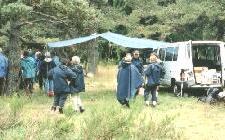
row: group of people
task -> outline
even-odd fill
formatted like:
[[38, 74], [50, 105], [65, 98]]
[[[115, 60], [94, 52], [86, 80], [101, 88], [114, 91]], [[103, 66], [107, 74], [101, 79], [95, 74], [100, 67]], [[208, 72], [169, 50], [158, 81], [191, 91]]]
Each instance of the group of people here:
[[[144, 98], [146, 105], [150, 105], [151, 102], [154, 107], [157, 105], [157, 93], [158, 87], [160, 84], [160, 78], [162, 78], [164, 74], [164, 70], [156, 53], [151, 53], [149, 58], [149, 62], [148, 66], [144, 70], [144, 67], [142, 61], [139, 56], [139, 51], [135, 50], [131, 56], [131, 53], [127, 53], [125, 57], [120, 61], [119, 65], [119, 69], [117, 77], [117, 100], [123, 105], [130, 107], [129, 102], [130, 100], [135, 98], [135, 96], [139, 93], [141, 89], [144, 89]], [[147, 82], [145, 84], [145, 78], [147, 78]], [[151, 99], [149, 95], [149, 94], [151, 93]]]
[[[80, 93], [85, 91], [84, 74], [83, 69], [81, 64], [80, 66], [80, 59], [77, 55], [69, 59], [63, 58], [61, 59], [53, 53], [47, 52], [43, 53], [39, 51], [34, 53], [30, 50], [26, 50], [21, 53], [20, 63], [19, 64], [20, 69], [19, 74], [20, 84], [20, 88], [25, 90], [26, 95], [30, 97], [33, 93], [33, 86], [36, 81], [39, 85], [40, 89], [43, 89], [48, 96], [54, 96], [54, 101], [51, 110], [55, 111], [58, 109], [59, 113], [63, 113], [63, 108], [69, 94], [73, 95], [74, 110], [82, 113], [84, 110], [79, 94]], [[0, 90], [1, 96], [4, 92], [4, 84], [6, 80], [8, 74], [9, 64], [8, 58], [2, 53], [2, 49], [0, 47]]]
[[[82, 66], [80, 64], [80, 59], [78, 56], [74, 56], [70, 59], [62, 58], [61, 59], [53, 53], [47, 52], [43, 53], [39, 51], [33, 53], [28, 50], [22, 52], [20, 60], [20, 70], [19, 74], [20, 80], [20, 87], [24, 89], [26, 94], [30, 97], [32, 94], [33, 86], [34, 82], [40, 83], [39, 84], [40, 89], [44, 89], [46, 95], [50, 96], [54, 96], [54, 101], [51, 110], [55, 112], [58, 108], [59, 113], [63, 113], [63, 108], [69, 94], [74, 95], [72, 99], [74, 104], [74, 110], [82, 112], [84, 111], [83, 105], [78, 93], [85, 91], [84, 74]], [[157, 93], [158, 87], [160, 83], [160, 79], [163, 74], [163, 68], [158, 58], [157, 54], [152, 53], [149, 58], [150, 62], [148, 66], [144, 69], [143, 63], [139, 56], [139, 51], [135, 50], [131, 56], [131, 53], [127, 53], [125, 57], [120, 61], [118, 68], [119, 69], [117, 77], [117, 100], [123, 105], [130, 107], [129, 102], [132, 99], [139, 93], [141, 89], [144, 89], [144, 99], [147, 105], [149, 105], [151, 101], [153, 106], [157, 106]], [[2, 50], [0, 47], [0, 96], [3, 92], [4, 88], [4, 82], [7, 77], [8, 73], [9, 66], [9, 62], [6, 56], [2, 54]], [[145, 82], [145, 78], [147, 78], [147, 82]], [[151, 100], [149, 94], [149, 93], [151, 93]]]

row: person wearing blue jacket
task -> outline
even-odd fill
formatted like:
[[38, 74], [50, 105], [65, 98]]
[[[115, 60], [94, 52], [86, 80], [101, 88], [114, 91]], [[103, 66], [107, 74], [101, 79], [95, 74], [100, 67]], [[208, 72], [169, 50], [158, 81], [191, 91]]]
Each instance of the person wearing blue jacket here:
[[72, 58], [70, 67], [72, 71], [76, 73], [77, 76], [76, 79], [72, 79], [71, 83], [70, 81], [71, 93], [74, 95], [72, 99], [73, 99], [74, 107], [74, 109], [77, 113], [78, 109], [81, 113], [85, 111], [84, 110], [81, 99], [79, 95], [79, 93], [83, 92], [85, 91], [84, 74], [83, 69], [81, 64], [80, 66], [80, 58], [77, 56], [73, 56]]
[[5, 87], [6, 77], [7, 79], [9, 64], [8, 59], [2, 52], [2, 48], [0, 48], [0, 96], [3, 95]]
[[20, 65], [21, 73], [24, 84], [24, 88], [26, 92], [26, 95], [30, 96], [32, 93], [33, 85], [33, 81], [35, 77], [36, 67], [35, 61], [31, 56], [30, 58], [29, 53], [28, 51], [24, 51], [23, 54], [23, 58], [21, 58]]
[[151, 92], [152, 96], [152, 104], [154, 108], [157, 104], [157, 95], [156, 97], [157, 88], [160, 84], [160, 79], [163, 73], [163, 69], [162, 64], [161, 66], [158, 62], [157, 64], [157, 58], [158, 60], [157, 54], [153, 53], [150, 56], [150, 62], [151, 62], [147, 67], [147, 68], [144, 72], [144, 73], [147, 78], [147, 83], [145, 88], [144, 95], [145, 101], [149, 103], [150, 101], [149, 96], [149, 92]]
[[[140, 57], [140, 54], [138, 50], [135, 50], [134, 52], [133, 50], [132, 63], [138, 70], [140, 74], [144, 77], [144, 70], [143, 63]], [[135, 98], [137, 96], [140, 90], [140, 89], [141, 88], [137, 89], [136, 93], [135, 94]]]
[[130, 106], [129, 105], [130, 98], [131, 100], [133, 98], [136, 91], [139, 88], [143, 85], [143, 79], [141, 75], [138, 71], [138, 70], [131, 62], [131, 60], [132, 58], [130, 53], [127, 53], [125, 58], [120, 62], [120, 65], [119, 70], [117, 76], [117, 99], [122, 105], [126, 105], [129, 109]]
[[59, 106], [59, 113], [61, 114], [63, 113], [63, 109], [65, 102], [67, 99], [68, 94], [72, 93], [69, 85], [69, 81], [73, 80], [71, 79], [76, 79], [77, 75], [68, 67], [67, 66], [67, 65], [69, 61], [66, 59], [62, 58], [61, 60], [61, 64], [55, 67], [48, 72], [48, 78], [53, 80], [54, 88], [54, 100], [53, 105], [51, 108], [51, 110], [56, 111], [56, 107]]
[[133, 52], [132, 63], [138, 70], [141, 75], [143, 75], [144, 71], [143, 72], [144, 69], [142, 60], [140, 58], [140, 54], [138, 50], [136, 50]]

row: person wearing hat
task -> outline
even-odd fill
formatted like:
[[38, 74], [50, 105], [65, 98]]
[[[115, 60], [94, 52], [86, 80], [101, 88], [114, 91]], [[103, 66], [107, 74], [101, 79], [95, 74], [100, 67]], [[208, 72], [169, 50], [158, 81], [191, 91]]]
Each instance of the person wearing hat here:
[[47, 95], [49, 96], [53, 96], [54, 92], [53, 91], [53, 80], [48, 78], [47, 74], [48, 72], [49, 71], [57, 65], [53, 62], [53, 61], [51, 57], [50, 52], [46, 52], [45, 55], [45, 57], [43, 61], [41, 62], [40, 67], [40, 72], [43, 77], [44, 84], [44, 88]]
[[81, 113], [85, 111], [84, 110], [81, 99], [79, 95], [79, 93], [80, 93], [85, 91], [84, 74], [83, 69], [81, 64], [80, 66], [80, 58], [77, 56], [73, 56], [71, 62], [70, 69], [77, 75], [76, 79], [72, 79], [70, 83], [71, 91], [71, 92], [74, 96], [73, 97], [74, 109], [77, 113], [78, 109]]
[[146, 71], [145, 69], [144, 73], [147, 78], [147, 82], [144, 93], [144, 97], [146, 104], [149, 104], [150, 100], [149, 96], [149, 92], [151, 92], [152, 97], [151, 101], [152, 101], [153, 108], [154, 107], [157, 105], [157, 94], [156, 96], [158, 86], [160, 85], [160, 78], [161, 78], [163, 73], [163, 69], [162, 65], [161, 65], [156, 61], [158, 61], [158, 57], [156, 53], [152, 53], [150, 56], [149, 61], [150, 59], [150, 64], [148, 65]]
[[120, 104], [125, 105], [129, 108], [130, 107], [129, 104], [130, 99], [132, 99], [133, 98], [135, 93], [138, 88], [142, 86], [143, 82], [144, 82], [142, 77], [138, 70], [132, 63], [132, 58], [130, 53], [127, 53], [123, 60], [121, 61], [119, 69], [117, 76], [117, 100], [118, 100]]
[[2, 52], [2, 48], [0, 48], [0, 96], [2, 96], [4, 92], [5, 84], [8, 73], [9, 64], [8, 59]]
[[69, 61], [66, 59], [62, 58], [61, 60], [61, 64], [51, 69], [48, 73], [48, 78], [53, 80], [54, 86], [54, 98], [53, 105], [51, 108], [51, 110], [55, 112], [58, 106], [59, 108], [59, 113], [62, 114], [63, 114], [63, 108], [68, 96], [71, 92], [71, 90], [68, 81], [71, 81], [71, 79], [76, 79], [77, 77], [76, 73], [73, 72], [67, 65]]

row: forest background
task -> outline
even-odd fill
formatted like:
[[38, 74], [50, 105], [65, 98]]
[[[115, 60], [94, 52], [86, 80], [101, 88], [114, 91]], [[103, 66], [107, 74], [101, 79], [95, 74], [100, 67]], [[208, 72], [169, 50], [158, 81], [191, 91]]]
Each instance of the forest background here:
[[[46, 43], [56, 41], [69, 39], [89, 35], [95, 33], [101, 33], [109, 31], [125, 35], [131, 37], [145, 38], [169, 42], [185, 41], [190, 40], [224, 40], [225, 24], [225, 1], [221, 0], [146, 0], [0, 0], [0, 47], [2, 47], [5, 53], [9, 57], [11, 64], [10, 69], [9, 86], [16, 85], [20, 54], [21, 50], [28, 48], [46, 48]], [[98, 60], [110, 62], [118, 62], [123, 55], [123, 52], [131, 50], [126, 48], [122, 48], [105, 40], [100, 39], [67, 48], [59, 49], [55, 50], [60, 57], [70, 57], [78, 53], [89, 72], [96, 72], [96, 67]]]

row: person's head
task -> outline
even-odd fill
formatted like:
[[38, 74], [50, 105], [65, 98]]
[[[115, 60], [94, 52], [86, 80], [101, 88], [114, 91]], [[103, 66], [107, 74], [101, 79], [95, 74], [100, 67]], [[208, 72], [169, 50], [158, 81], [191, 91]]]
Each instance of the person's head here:
[[62, 65], [68, 65], [69, 61], [69, 60], [65, 58], [61, 58], [61, 60], [60, 60]]
[[29, 51], [25, 50], [23, 53], [23, 57], [28, 57], [29, 55]]
[[38, 51], [38, 52], [35, 53], [35, 58], [37, 58], [37, 59], [41, 57], [42, 53]]
[[51, 56], [50, 52], [45, 52], [45, 56], [46, 58], [50, 58]]
[[51, 51], [51, 56], [54, 56], [52, 57], [56, 56], [56, 52], [55, 51]]
[[80, 64], [80, 58], [77, 56], [73, 56], [71, 62], [73, 64]]
[[130, 63], [132, 59], [132, 57], [130, 53], [126, 53], [126, 56], [124, 57], [124, 61], [128, 63]]
[[157, 62], [158, 56], [156, 53], [152, 53], [150, 54], [150, 58], [149, 58], [151, 63], [156, 62]]
[[138, 52], [140, 51], [136, 50], [133, 52], [133, 57], [135, 58], [139, 58], [140, 53]]

